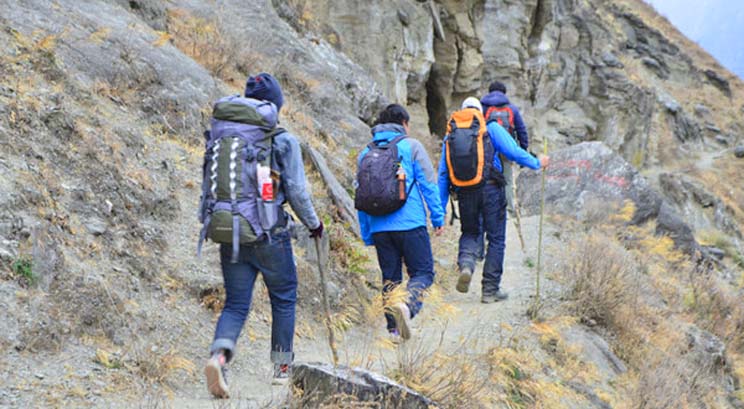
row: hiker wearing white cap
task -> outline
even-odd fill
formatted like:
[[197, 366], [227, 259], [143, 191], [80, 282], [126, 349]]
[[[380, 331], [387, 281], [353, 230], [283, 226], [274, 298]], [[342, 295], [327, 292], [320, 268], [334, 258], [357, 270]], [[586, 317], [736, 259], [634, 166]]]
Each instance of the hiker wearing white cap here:
[[459, 276], [457, 286], [458, 291], [467, 293], [479, 251], [479, 237], [484, 229], [488, 243], [482, 277], [482, 303], [490, 303], [506, 299], [508, 295], [500, 287], [504, 259], [506, 224], [506, 209], [505, 182], [500, 155], [523, 166], [535, 169], [548, 166], [549, 159], [546, 155], [536, 158], [519, 146], [507, 131], [495, 121], [486, 122], [480, 101], [471, 97], [464, 100], [461, 110], [453, 113], [448, 122], [439, 169], [438, 182], [442, 205], [445, 210], [451, 191], [457, 195], [461, 224], [461, 236], [459, 242], [458, 260]]

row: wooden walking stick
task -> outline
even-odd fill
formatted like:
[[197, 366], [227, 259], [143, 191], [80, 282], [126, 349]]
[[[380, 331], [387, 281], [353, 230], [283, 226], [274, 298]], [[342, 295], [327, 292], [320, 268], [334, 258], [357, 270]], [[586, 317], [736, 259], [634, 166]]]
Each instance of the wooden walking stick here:
[[[542, 263], [542, 248], [543, 228], [545, 196], [546, 170], [543, 166], [541, 177], [541, 188], [540, 211], [538, 237], [538, 241], [536, 275], [536, 291], [534, 304], [530, 309], [530, 315], [532, 319], [536, 319], [542, 306], [541, 305], [540, 282]], [[547, 139], [543, 139], [543, 155], [547, 156], [548, 148], [548, 144]]]
[[511, 183], [512, 193], [512, 199], [515, 217], [514, 222], [518, 235], [520, 241], [521, 247], [523, 254], [525, 251], [525, 243], [521, 227], [521, 212], [519, 206], [519, 201], [517, 196], [517, 192], [516, 179], [517, 181], [516, 173], [514, 169], [512, 169], [512, 179]]
[[328, 340], [330, 349], [331, 349], [334, 368], [338, 365], [338, 355], [332, 321], [327, 291], [327, 283], [324, 269], [321, 257], [320, 242], [319, 236], [314, 238], [317, 257], [319, 274], [320, 276], [322, 299], [325, 316], [326, 325], [328, 332]]

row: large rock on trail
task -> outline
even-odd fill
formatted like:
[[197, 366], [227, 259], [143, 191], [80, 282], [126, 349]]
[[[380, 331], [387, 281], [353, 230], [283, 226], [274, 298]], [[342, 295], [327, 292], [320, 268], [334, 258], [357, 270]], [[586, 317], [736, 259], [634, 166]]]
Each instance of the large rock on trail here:
[[381, 375], [359, 368], [351, 368], [343, 366], [335, 367], [329, 364], [319, 363], [298, 363], [293, 366], [292, 381], [293, 385], [303, 391], [302, 400], [302, 407], [317, 407], [335, 396], [343, 395], [352, 397], [359, 402], [375, 402], [375, 407], [393, 409], [424, 409], [438, 407], [435, 403], [424, 396]]
[[[629, 223], [638, 225], [655, 219], [657, 223], [657, 234], [668, 234], [674, 241], [676, 246], [687, 253], [692, 254], [699, 249], [691, 229], [639, 172], [619, 155], [601, 142], [585, 142], [551, 153], [551, 163], [547, 170], [545, 192], [546, 212], [572, 216], [580, 220], [586, 220], [599, 211], [605, 211], [604, 216], [609, 216], [613, 210], [619, 209], [628, 201], [634, 202], [635, 212]], [[518, 194], [523, 213], [530, 215], [538, 213], [540, 208], [541, 187], [540, 172], [522, 171], [518, 179]]]

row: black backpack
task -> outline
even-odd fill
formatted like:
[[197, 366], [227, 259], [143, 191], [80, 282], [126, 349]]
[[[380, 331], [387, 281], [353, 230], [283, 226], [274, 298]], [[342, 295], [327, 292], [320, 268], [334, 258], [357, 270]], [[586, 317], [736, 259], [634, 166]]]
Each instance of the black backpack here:
[[360, 161], [357, 176], [357, 185], [355, 199], [355, 208], [372, 216], [383, 216], [394, 212], [404, 205], [410, 192], [406, 190], [406, 176], [401, 166], [397, 144], [407, 136], [401, 135], [384, 145], [377, 145], [374, 141], [368, 145], [369, 150]]

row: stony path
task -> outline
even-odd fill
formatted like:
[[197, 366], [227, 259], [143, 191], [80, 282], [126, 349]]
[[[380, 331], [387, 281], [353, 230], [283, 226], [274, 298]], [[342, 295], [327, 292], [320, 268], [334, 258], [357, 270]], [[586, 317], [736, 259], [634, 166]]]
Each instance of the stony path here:
[[[441, 352], [463, 351], [470, 353], [482, 352], [498, 343], [505, 327], [517, 330], [529, 324], [526, 314], [534, 292], [535, 269], [526, 266], [525, 255], [536, 261], [537, 228], [538, 217], [530, 217], [523, 221], [523, 229], [528, 247], [526, 253], [522, 253], [517, 235], [512, 223], [508, 225], [507, 250], [503, 287], [511, 294], [508, 301], [488, 305], [480, 304], [480, 264], [468, 294], [461, 294], [454, 291], [456, 246], [458, 233], [458, 226], [450, 227], [444, 236], [433, 240], [438, 275], [437, 280], [444, 293], [444, 302], [455, 307], [458, 312], [445, 321], [434, 313], [434, 307], [426, 308], [414, 321], [414, 338], [394, 351], [378, 340], [385, 338], [384, 322], [381, 316], [373, 325], [356, 327], [344, 334], [339, 346], [342, 363], [356, 365], [362, 364], [376, 371], [383, 371], [393, 363], [399, 352], [432, 351], [439, 347]], [[203, 383], [184, 385], [176, 391], [174, 399], [165, 404], [177, 408], [251, 408], [276, 407], [287, 397], [288, 388], [271, 386], [271, 367], [268, 361], [268, 339], [259, 339], [247, 346], [245, 340], [241, 340], [242, 347], [230, 369], [229, 378], [233, 399], [222, 401], [211, 400]], [[318, 323], [317, 339], [296, 339], [297, 361], [330, 361], [330, 355], [321, 323]], [[550, 243], [551, 229], [546, 225], [546, 241]]]

